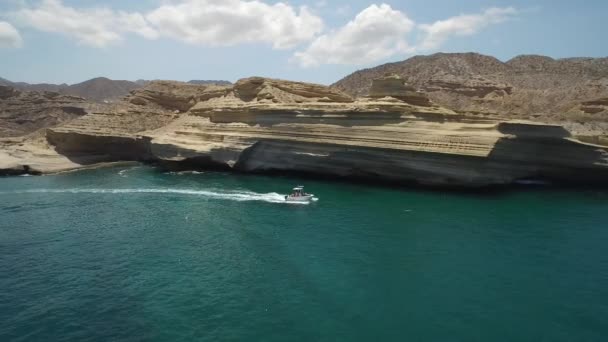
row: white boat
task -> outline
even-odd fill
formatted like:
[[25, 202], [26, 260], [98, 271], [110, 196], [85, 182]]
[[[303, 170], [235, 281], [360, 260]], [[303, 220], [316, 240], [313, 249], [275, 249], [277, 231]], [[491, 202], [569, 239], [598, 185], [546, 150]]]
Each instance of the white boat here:
[[290, 202], [309, 202], [315, 200], [314, 194], [309, 194], [305, 192], [304, 191], [304, 187], [302, 186], [298, 186], [294, 188], [291, 194], [285, 196], [285, 201]]

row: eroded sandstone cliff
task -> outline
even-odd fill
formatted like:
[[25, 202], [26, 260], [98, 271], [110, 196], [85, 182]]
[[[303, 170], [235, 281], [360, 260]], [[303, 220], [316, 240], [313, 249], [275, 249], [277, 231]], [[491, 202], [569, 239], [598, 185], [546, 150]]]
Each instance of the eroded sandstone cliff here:
[[[221, 87], [170, 82], [153, 82], [146, 87], [133, 92], [118, 109], [90, 113], [61, 126], [49, 129], [46, 138], [56, 153], [76, 163], [129, 160], [157, 162], [168, 166], [198, 168], [216, 167], [247, 172], [296, 172], [402, 183], [415, 183], [427, 185], [472, 187], [509, 184], [525, 179], [541, 179], [563, 182], [608, 182], [608, 151], [598, 142], [582, 142], [573, 138], [563, 126], [461, 114], [437, 105], [398, 78], [390, 77], [378, 80], [370, 97], [355, 98], [324, 86], [255, 77], [241, 80], [232, 86]], [[30, 169], [35, 169], [30, 162], [22, 161]]]

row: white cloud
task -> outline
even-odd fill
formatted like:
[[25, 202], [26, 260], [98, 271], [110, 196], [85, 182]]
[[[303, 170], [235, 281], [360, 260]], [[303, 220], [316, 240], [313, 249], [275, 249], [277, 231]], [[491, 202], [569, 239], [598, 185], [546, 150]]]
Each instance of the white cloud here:
[[456, 16], [445, 20], [436, 21], [432, 24], [425, 24], [418, 26], [425, 34], [419, 48], [421, 50], [433, 50], [438, 48], [452, 36], [466, 36], [473, 35], [489, 25], [503, 22], [513, 17], [518, 11], [510, 6], [506, 8], [491, 8], [479, 14], [465, 15]]
[[297, 10], [284, 3], [278, 3], [271, 5], [256, 0], [252, 1], [232, 0], [184, 0], [177, 3], [164, 5], [146, 15], [146, 19], [156, 27], [161, 35], [194, 44], [213, 46], [228, 46], [243, 43], [269, 43], [276, 49], [292, 48], [298, 44], [312, 40], [323, 28], [323, 20], [312, 13], [305, 7], [301, 7]]
[[315, 66], [321, 64], [365, 64], [384, 59], [399, 53], [405, 53], [411, 50], [406, 40], [407, 34], [411, 32], [415, 25], [413, 21], [400, 11], [394, 10], [387, 4], [378, 5], [374, 4], [362, 11], [351, 21], [341, 28], [318, 37], [311, 44], [306, 50], [295, 53], [294, 58], [301, 66]]
[[239, 0], [189, 0], [169, 1], [148, 13], [116, 11], [108, 8], [75, 8], [64, 5], [62, 0], [42, 0], [34, 7], [24, 6], [13, 14], [15, 18], [24, 24], [46, 32], [53, 32], [72, 37], [83, 44], [95, 47], [104, 47], [123, 40], [125, 32], [136, 33], [148, 39], [155, 39], [162, 36], [194, 44], [213, 46], [227, 46], [242, 43], [267, 43], [278, 49], [291, 48], [298, 44], [312, 40], [323, 28], [323, 21], [304, 6], [297, 9], [285, 3], [280, 2], [272, 5], [256, 0], [251, 1]]
[[159, 33], [155, 28], [151, 27], [142, 14], [138, 13], [131, 13], [119, 12], [116, 23], [123, 26], [123, 30], [136, 33], [148, 39], [155, 39], [159, 37]]
[[22, 39], [20, 34], [14, 26], [7, 22], [0, 21], [0, 48], [17, 48], [22, 46]]
[[[511, 18], [519, 12], [513, 8], [492, 8], [477, 14], [461, 15], [427, 24], [417, 24], [404, 13], [386, 4], [373, 4], [362, 11], [343, 27], [324, 32], [324, 24], [322, 19], [305, 6], [297, 8], [283, 1], [272, 4], [265, 2], [277, 0], [162, 0], [159, 6], [146, 13], [117, 11], [107, 7], [85, 8], [75, 8], [64, 5], [62, 0], [40, 0], [33, 6], [22, 4], [19, 9], [9, 15], [19, 23], [42, 31], [59, 33], [72, 38], [83, 44], [95, 47], [104, 47], [122, 41], [126, 33], [133, 33], [148, 39], [156, 39], [162, 37], [205, 46], [229, 46], [247, 43], [261, 43], [269, 45], [276, 49], [290, 49], [307, 42], [311, 44], [294, 54], [293, 60], [305, 67], [326, 64], [340, 64], [361, 65], [382, 61], [397, 55], [406, 55], [418, 51], [437, 50], [451, 37], [473, 35], [489, 25], [500, 23]], [[18, 31], [8, 23], [0, 22], [0, 47], [21, 45], [22, 41]], [[310, 1], [316, 9], [323, 9], [330, 5], [327, 0]], [[418, 42], [410, 43], [415, 30], [420, 33], [421, 38]], [[349, 6], [338, 9], [341, 14], [351, 10]]]
[[106, 8], [77, 9], [63, 5], [62, 0], [42, 0], [36, 7], [25, 7], [14, 13], [15, 17], [24, 24], [46, 32], [53, 32], [63, 34], [74, 38], [83, 44], [95, 47], [104, 47], [122, 40], [124, 32], [134, 32], [147, 38], [152, 39], [158, 36], [157, 32], [149, 26], [141, 14], [116, 11]]
[[[518, 13], [513, 7], [501, 8], [491, 8], [479, 14], [462, 15], [428, 24], [417, 25], [402, 12], [393, 9], [387, 4], [378, 5], [374, 4], [362, 11], [351, 21], [341, 28], [318, 37], [310, 44], [306, 50], [295, 52], [293, 59], [303, 67], [317, 66], [323, 64], [364, 65], [384, 60], [399, 54], [411, 54], [417, 51], [425, 51], [439, 49], [451, 36], [464, 36], [473, 35], [489, 25], [503, 22], [511, 18]], [[418, 43], [409, 44], [408, 39], [415, 27], [422, 33], [422, 38]]]

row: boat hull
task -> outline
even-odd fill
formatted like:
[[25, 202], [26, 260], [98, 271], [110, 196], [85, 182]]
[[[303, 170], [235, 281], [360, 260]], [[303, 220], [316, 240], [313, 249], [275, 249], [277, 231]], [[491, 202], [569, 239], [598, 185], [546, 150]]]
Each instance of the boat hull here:
[[289, 196], [285, 196], [285, 201], [288, 202], [309, 202], [313, 200], [314, 195], [308, 195], [304, 196], [299, 196], [295, 197]]

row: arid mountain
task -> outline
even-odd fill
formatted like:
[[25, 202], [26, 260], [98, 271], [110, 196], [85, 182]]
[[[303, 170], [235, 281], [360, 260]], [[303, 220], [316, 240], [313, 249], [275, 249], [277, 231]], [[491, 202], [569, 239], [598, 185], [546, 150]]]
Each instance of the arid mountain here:
[[122, 80], [112, 80], [103, 77], [99, 77], [80, 83], [72, 85], [62, 90], [61, 93], [77, 96], [96, 101], [113, 100], [117, 100], [126, 95], [132, 90], [140, 88], [142, 86], [134, 82]]
[[[143, 87], [152, 82], [148, 80], [138, 80], [134, 82], [123, 80], [113, 80], [103, 77], [99, 77], [76, 84], [71, 85], [65, 84], [51, 84], [45, 83], [35, 84], [31, 84], [23, 82], [13, 82], [0, 77], [0, 86], [9, 86], [16, 89], [24, 91], [51, 92], [81, 97], [91, 101], [100, 102], [107, 101], [114, 102], [127, 95], [133, 90]], [[223, 80], [192, 80], [187, 83], [199, 85], [208, 85], [229, 86], [233, 83]]]
[[428, 94], [435, 103], [457, 111], [481, 115], [481, 113], [517, 118], [556, 122], [571, 121], [580, 121], [589, 124], [608, 121], [608, 58], [572, 58], [556, 60], [548, 57], [529, 55], [519, 56], [505, 62], [492, 57], [474, 53], [439, 53], [428, 56], [416, 56], [401, 62], [387, 64], [372, 68], [358, 71], [337, 82], [332, 86], [354, 96], [368, 95], [373, 79], [390, 74], [399, 75], [411, 85]]
[[0, 86], [12, 86], [13, 84], [14, 83], [10, 81], [0, 77]]
[[31, 84], [23, 82], [12, 82], [6, 79], [0, 78], [0, 85], [9, 86], [16, 89], [24, 91], [50, 92], [54, 92], [66, 95], [78, 96], [93, 101], [100, 102], [108, 100], [113, 101], [117, 100], [127, 95], [132, 90], [140, 88], [144, 85], [133, 82], [120, 80], [112, 80], [103, 77], [99, 77], [80, 83], [71, 85], [65, 84], [49, 84], [45, 83], [37, 84]]
[[95, 105], [82, 98], [68, 95], [64, 95], [54, 92], [46, 92], [24, 91], [7, 86], [0, 85], [0, 138], [18, 136], [28, 134], [42, 128], [52, 127], [63, 122], [85, 115], [89, 109]]
[[30, 84], [23, 82], [12, 83], [12, 87], [22, 90], [26, 91], [47, 92], [56, 92], [58, 93], [63, 91], [70, 86], [64, 83], [65, 84], [51, 84], [47, 83], [35, 84]]

